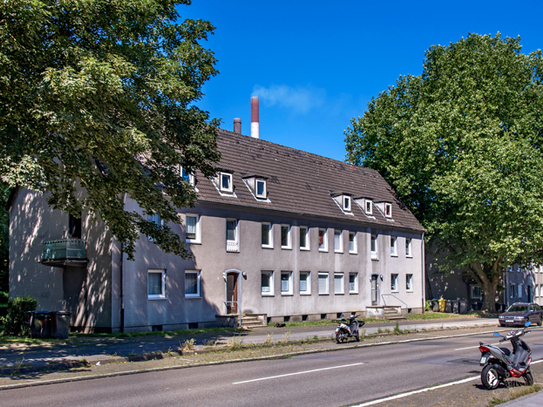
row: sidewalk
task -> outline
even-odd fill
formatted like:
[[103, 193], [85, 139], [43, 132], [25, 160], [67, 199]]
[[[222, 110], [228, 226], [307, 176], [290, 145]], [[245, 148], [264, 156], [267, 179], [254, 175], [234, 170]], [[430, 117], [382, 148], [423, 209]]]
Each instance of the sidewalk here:
[[[54, 363], [79, 362], [87, 362], [91, 364], [111, 362], [112, 359], [124, 358], [128, 361], [143, 360], [147, 358], [151, 358], [150, 354], [177, 352], [187, 340], [195, 339], [193, 350], [201, 352], [211, 344], [216, 346], [225, 345], [234, 340], [246, 344], [253, 344], [281, 341], [297, 341], [309, 338], [313, 339], [332, 338], [335, 328], [333, 324], [329, 326], [316, 326], [285, 328], [268, 327], [234, 333], [185, 335], [167, 336], [144, 336], [132, 338], [111, 338], [78, 336], [65, 342], [50, 341], [39, 344], [13, 344], [0, 346], [0, 375], [9, 374], [9, 369], [15, 367], [19, 370], [23, 367], [25, 371], [45, 366], [51, 367]], [[417, 331], [421, 332], [435, 330], [480, 327], [498, 328], [497, 319], [473, 318], [433, 321], [400, 321], [399, 326], [401, 330]], [[364, 325], [366, 335], [394, 330], [396, 325], [395, 321], [385, 323]]]

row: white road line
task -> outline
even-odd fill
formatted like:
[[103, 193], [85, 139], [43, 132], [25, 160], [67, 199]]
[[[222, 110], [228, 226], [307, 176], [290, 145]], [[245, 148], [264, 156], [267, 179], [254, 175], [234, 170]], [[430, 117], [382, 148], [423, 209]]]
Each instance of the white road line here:
[[336, 366], [324, 368], [305, 371], [297, 372], [286, 374], [266, 377], [237, 382], [232, 383], [233, 385], [242, 384], [253, 382], [273, 379], [280, 378], [297, 375], [310, 373], [324, 371], [334, 369], [358, 366], [366, 363], [364, 361], [359, 363], [351, 364], [348, 365]]
[[[454, 351], [464, 350], [476, 348], [479, 348], [480, 345], [476, 345], [478, 346], [473, 346], [462, 348], [454, 349]], [[501, 343], [497, 342], [499, 343], [494, 343], [490, 345], [498, 345]]]
[[[470, 377], [460, 380], [443, 384], [413, 391], [399, 394], [376, 400], [356, 405], [350, 407], [364, 407], [373, 405], [385, 402], [402, 398], [412, 395], [451, 386], [458, 384], [462, 384], [480, 378], [480, 374], [476, 376]], [[537, 364], [543, 362], [543, 359], [531, 362], [531, 364]]]

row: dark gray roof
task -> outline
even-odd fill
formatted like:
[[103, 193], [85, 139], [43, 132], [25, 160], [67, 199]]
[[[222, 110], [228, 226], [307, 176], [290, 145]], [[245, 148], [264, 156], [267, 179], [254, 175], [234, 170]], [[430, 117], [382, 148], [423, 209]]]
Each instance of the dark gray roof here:
[[[221, 195], [211, 181], [200, 174], [196, 177], [200, 201], [285, 212], [298, 216], [320, 217], [364, 224], [370, 226], [379, 226], [425, 231], [414, 216], [396, 197], [392, 189], [379, 173], [374, 170], [353, 165], [247, 136], [220, 129], [219, 133], [218, 146], [222, 156], [218, 167], [232, 171], [235, 196]], [[331, 196], [339, 191], [352, 196], [370, 198], [375, 202], [391, 202], [393, 206], [392, 215], [393, 222], [387, 219], [375, 207], [373, 211], [374, 219], [367, 216], [353, 201], [351, 214], [345, 214]], [[242, 179], [248, 174], [258, 174], [267, 179], [268, 200], [257, 200]]]

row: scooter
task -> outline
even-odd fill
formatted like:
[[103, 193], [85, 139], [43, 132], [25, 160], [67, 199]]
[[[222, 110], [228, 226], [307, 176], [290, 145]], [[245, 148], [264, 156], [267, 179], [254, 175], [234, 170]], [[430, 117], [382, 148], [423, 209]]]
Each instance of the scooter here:
[[[349, 317], [349, 321], [348, 325], [345, 318], [342, 318], [337, 327], [335, 333], [337, 343], [345, 342], [350, 337], [354, 337], [356, 341], [359, 341], [359, 327], [363, 326], [366, 322], [357, 320], [355, 319], [361, 315], [352, 315]], [[341, 316], [344, 317], [343, 313]]]
[[[496, 389], [506, 378], [513, 377], [523, 377], [526, 384], [533, 385], [533, 377], [530, 369], [531, 357], [531, 348], [520, 338], [525, 334], [530, 332], [525, 329], [531, 325], [531, 322], [527, 322], [522, 330], [513, 330], [503, 337], [499, 342], [510, 341], [513, 348], [513, 352], [506, 348], [501, 348], [488, 343], [480, 342], [479, 349], [482, 353], [480, 361], [480, 366], [484, 366], [481, 373], [481, 379], [482, 383], [486, 389], [491, 390]], [[500, 333], [495, 333], [494, 336], [500, 337]]]

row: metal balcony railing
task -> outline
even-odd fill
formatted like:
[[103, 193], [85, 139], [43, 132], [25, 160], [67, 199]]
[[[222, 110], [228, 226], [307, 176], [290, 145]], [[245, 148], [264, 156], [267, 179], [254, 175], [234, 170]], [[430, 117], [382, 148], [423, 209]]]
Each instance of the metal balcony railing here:
[[86, 261], [86, 241], [81, 239], [72, 239], [67, 239], [49, 240], [44, 242], [44, 249], [42, 263], [47, 263], [71, 261]]

